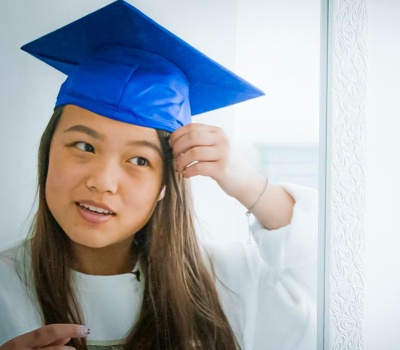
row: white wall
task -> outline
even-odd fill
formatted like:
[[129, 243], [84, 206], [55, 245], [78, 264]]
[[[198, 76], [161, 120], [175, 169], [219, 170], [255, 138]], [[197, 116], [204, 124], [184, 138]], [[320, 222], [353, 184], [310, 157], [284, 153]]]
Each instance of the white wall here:
[[237, 0], [238, 4], [237, 43], [236, 69], [243, 76], [247, 78], [267, 94], [264, 98], [255, 99], [238, 105], [235, 110], [235, 137], [239, 140], [264, 142], [282, 144], [303, 144], [318, 143], [319, 117], [320, 21], [320, 0]]
[[399, 154], [400, 148], [400, 46], [400, 0], [369, 0], [369, 39], [368, 114], [367, 118], [368, 138], [367, 189], [366, 197], [367, 201], [366, 281], [365, 320], [365, 350], [400, 350], [400, 232], [399, 227], [400, 199], [400, 188], [399, 184], [400, 174]]

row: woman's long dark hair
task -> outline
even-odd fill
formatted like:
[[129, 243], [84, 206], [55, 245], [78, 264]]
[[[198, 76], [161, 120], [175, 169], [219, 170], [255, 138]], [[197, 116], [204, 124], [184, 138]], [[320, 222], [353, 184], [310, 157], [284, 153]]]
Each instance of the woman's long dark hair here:
[[[151, 218], [142, 230], [135, 235], [135, 242], [132, 246], [132, 254], [138, 254], [145, 283], [142, 306], [137, 320], [126, 340], [124, 349], [184, 350], [195, 349], [211, 350], [212, 349], [231, 350], [239, 348], [232, 330], [222, 309], [211, 273], [206, 268], [201, 255], [194, 230], [192, 203], [188, 181], [175, 172], [170, 148], [168, 144], [168, 133], [157, 130], [164, 154], [163, 167], [163, 184], [167, 185], [164, 199], [159, 201]], [[32, 265], [37, 297], [41, 308], [45, 324], [62, 323], [74, 323], [83, 324], [83, 317], [70, 280], [70, 262], [73, 257], [71, 242], [51, 214], [46, 202], [45, 193], [45, 185], [48, 171], [50, 147], [53, 135], [62, 115], [62, 107], [56, 109], [41, 139], [38, 157], [38, 183], [39, 199], [38, 208], [31, 234]], [[72, 339], [70, 344], [79, 350], [88, 349], [84, 340]]]

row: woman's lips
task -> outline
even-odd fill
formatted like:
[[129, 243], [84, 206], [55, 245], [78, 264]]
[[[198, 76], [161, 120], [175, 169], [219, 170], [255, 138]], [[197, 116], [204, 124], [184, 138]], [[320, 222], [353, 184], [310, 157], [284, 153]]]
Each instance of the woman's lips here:
[[115, 213], [111, 211], [108, 207], [102, 206], [97, 206], [92, 203], [84, 202], [76, 202], [76, 207], [77, 205], [78, 212], [83, 219], [91, 223], [95, 224], [99, 224], [107, 222], [115, 216]]

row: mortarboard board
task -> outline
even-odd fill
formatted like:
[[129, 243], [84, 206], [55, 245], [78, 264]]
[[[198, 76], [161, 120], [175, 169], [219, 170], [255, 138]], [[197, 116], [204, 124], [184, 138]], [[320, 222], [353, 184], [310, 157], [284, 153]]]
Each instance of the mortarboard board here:
[[240, 102], [263, 95], [264, 93], [211, 59], [158, 24], [131, 5], [122, 0], [117, 1], [23, 46], [22, 49], [67, 75], [67, 79], [60, 89], [56, 105], [74, 104], [101, 115], [124, 122], [165, 130], [171, 132], [190, 122], [191, 116]]

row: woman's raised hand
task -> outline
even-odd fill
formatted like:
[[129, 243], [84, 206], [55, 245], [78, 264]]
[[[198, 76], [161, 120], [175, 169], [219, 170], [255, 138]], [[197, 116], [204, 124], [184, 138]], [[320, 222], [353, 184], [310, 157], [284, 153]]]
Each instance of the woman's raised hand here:
[[226, 134], [221, 128], [203, 124], [191, 123], [180, 128], [170, 135], [170, 146], [172, 147], [176, 170], [181, 173], [187, 178], [197, 175], [209, 176], [214, 179], [225, 192], [239, 201], [247, 208], [252, 208], [252, 212], [264, 227], [273, 229], [287, 225], [291, 221], [294, 203], [293, 198], [281, 187], [269, 183], [266, 188], [266, 178], [247, 163], [243, 157], [233, 152]]
[[[249, 184], [254, 184], [256, 193], [265, 183], [265, 177], [259, 173], [244, 160], [242, 156], [232, 151], [229, 139], [224, 130], [218, 127], [204, 124], [194, 123], [190, 123], [180, 128], [170, 135], [170, 145], [173, 150], [173, 154], [176, 164], [176, 170], [184, 175], [185, 179], [197, 175], [209, 176], [214, 179], [223, 190], [229, 195], [236, 198], [246, 205], [246, 198], [249, 193]], [[250, 202], [252, 197], [250, 192]]]
[[69, 342], [71, 338], [82, 338], [87, 336], [90, 334], [90, 330], [84, 326], [73, 324], [52, 324], [37, 329], [14, 338], [0, 346], [0, 350], [26, 350], [35, 349], [58, 350], [70, 350], [75, 348], [67, 346], [65, 344]]
[[191, 123], [180, 128], [170, 135], [170, 145], [173, 150], [173, 154], [175, 161], [176, 170], [181, 173], [187, 178], [198, 175], [208, 176], [214, 179], [225, 192], [232, 196], [235, 196], [238, 188], [245, 183], [246, 168], [239, 169], [238, 165], [240, 160], [234, 157], [232, 153], [229, 140], [223, 129], [214, 126], [196, 123]]

